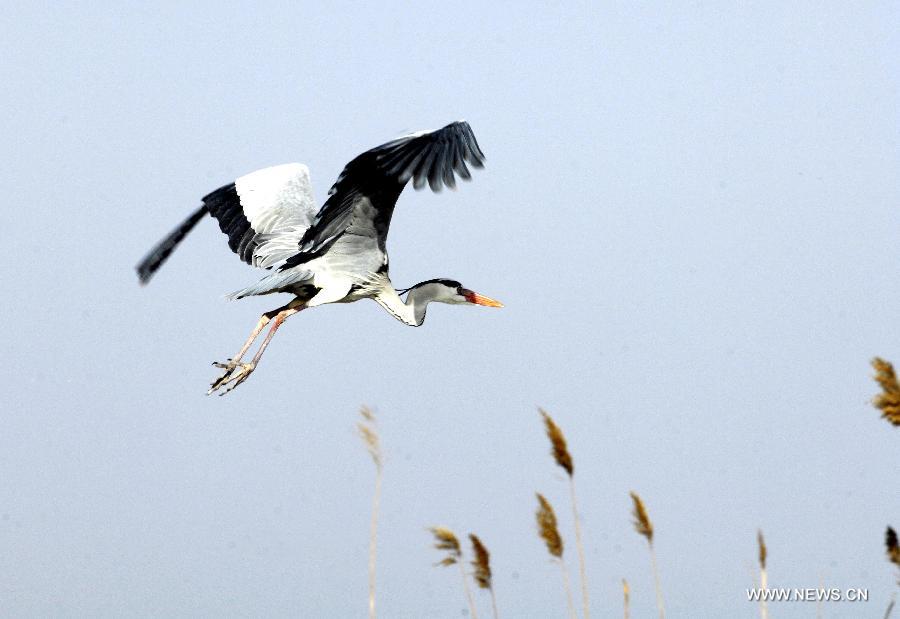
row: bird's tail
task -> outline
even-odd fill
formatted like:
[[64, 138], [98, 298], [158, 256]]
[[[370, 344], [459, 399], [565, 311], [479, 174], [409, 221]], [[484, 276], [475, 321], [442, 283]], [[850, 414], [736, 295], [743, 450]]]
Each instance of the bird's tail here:
[[283, 271], [277, 271], [265, 277], [253, 285], [227, 295], [228, 300], [235, 300], [250, 296], [262, 295], [280, 292], [292, 292], [298, 286], [312, 282], [314, 276], [311, 272], [295, 268]]
[[135, 267], [141, 284], [146, 284], [184, 238], [196, 225], [199, 221], [208, 211], [207, 205], [203, 205], [186, 219], [182, 223], [163, 239], [143, 258], [139, 264]]

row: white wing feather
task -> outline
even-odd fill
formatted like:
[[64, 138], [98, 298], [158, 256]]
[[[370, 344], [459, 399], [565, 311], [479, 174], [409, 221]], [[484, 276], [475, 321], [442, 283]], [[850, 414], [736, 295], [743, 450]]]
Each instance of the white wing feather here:
[[302, 164], [292, 163], [262, 169], [241, 177], [234, 182], [245, 216], [256, 233], [257, 246], [253, 252], [253, 265], [264, 268], [276, 266], [297, 252], [299, 240], [312, 223], [317, 212], [308, 167]]

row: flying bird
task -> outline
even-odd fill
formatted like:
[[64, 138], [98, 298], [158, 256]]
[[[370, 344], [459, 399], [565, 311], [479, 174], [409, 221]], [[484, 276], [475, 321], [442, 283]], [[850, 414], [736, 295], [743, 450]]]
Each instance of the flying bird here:
[[[270, 167], [245, 175], [203, 197], [201, 206], [152, 249], [136, 268], [141, 283], [145, 285], [178, 245], [207, 213], [216, 219], [231, 248], [244, 262], [272, 272], [261, 280], [230, 295], [233, 299], [284, 292], [295, 296], [289, 303], [261, 315], [253, 331], [235, 356], [223, 363], [213, 363], [224, 372], [212, 382], [208, 394], [219, 391], [222, 396], [244, 382], [258, 365], [273, 336], [286, 319], [302, 310], [330, 303], [347, 303], [366, 298], [373, 299], [398, 320], [410, 326], [422, 325], [429, 302], [503, 307], [499, 302], [471, 291], [453, 279], [429, 279], [406, 289], [395, 289], [389, 279], [386, 240], [395, 204], [410, 179], [417, 190], [427, 185], [437, 193], [445, 186], [454, 190], [457, 176], [464, 180], [472, 179], [467, 164], [482, 169], [485, 158], [468, 123], [461, 120], [434, 131], [422, 131], [405, 135], [360, 154], [345, 166], [320, 209], [316, 209], [308, 168], [298, 162]], [[265, 328], [272, 325], [250, 362], [242, 360]]]

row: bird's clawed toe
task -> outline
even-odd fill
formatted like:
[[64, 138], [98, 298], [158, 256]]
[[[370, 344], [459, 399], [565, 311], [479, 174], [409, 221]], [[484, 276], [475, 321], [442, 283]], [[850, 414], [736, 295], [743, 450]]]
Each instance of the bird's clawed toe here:
[[230, 359], [225, 363], [215, 361], [211, 364], [214, 366], [225, 370], [220, 376], [211, 383], [211, 386], [207, 393], [208, 396], [221, 387], [234, 371], [237, 366], [237, 360]]
[[246, 380], [255, 369], [255, 362], [243, 363], [239, 363], [232, 360], [225, 364], [217, 362], [213, 364], [226, 370], [218, 379], [215, 379], [207, 393], [209, 395], [225, 386], [231, 384], [226, 389], [218, 394], [221, 396], [233, 390], [240, 384]]

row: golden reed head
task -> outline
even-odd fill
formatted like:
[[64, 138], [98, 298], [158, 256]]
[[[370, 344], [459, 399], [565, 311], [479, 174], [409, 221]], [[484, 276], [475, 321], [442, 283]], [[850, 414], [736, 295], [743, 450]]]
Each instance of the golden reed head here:
[[900, 426], [900, 386], [892, 364], [876, 356], [871, 363], [876, 372], [874, 378], [882, 388], [882, 393], [875, 396], [872, 402], [875, 407], [881, 410], [882, 416], [895, 426]]
[[559, 533], [556, 515], [551, 505], [542, 494], [536, 493], [539, 505], [536, 514], [536, 518], [540, 537], [544, 540], [548, 551], [551, 555], [557, 558], [562, 558], [563, 552], [563, 541]]
[[492, 589], [492, 573], [490, 565], [490, 553], [476, 534], [469, 534], [469, 538], [471, 542], [473, 551], [474, 559], [471, 563], [474, 569], [473, 577], [480, 588], [485, 589]]
[[630, 494], [633, 501], [633, 508], [634, 526], [636, 531], [647, 539], [650, 544], [653, 540], [654, 531], [652, 523], [649, 517], [645, 506], [642, 500], [633, 490]]
[[559, 427], [548, 413], [542, 409], [538, 409], [544, 420], [546, 433], [551, 443], [553, 457], [557, 464], [566, 471], [569, 476], [573, 476], [574, 468], [572, 457], [567, 448], [567, 444], [564, 435]]
[[436, 565], [447, 566], [457, 563], [461, 556], [461, 547], [458, 538], [449, 528], [441, 526], [436, 526], [429, 529], [435, 539], [435, 549], [447, 551], [447, 555]]

